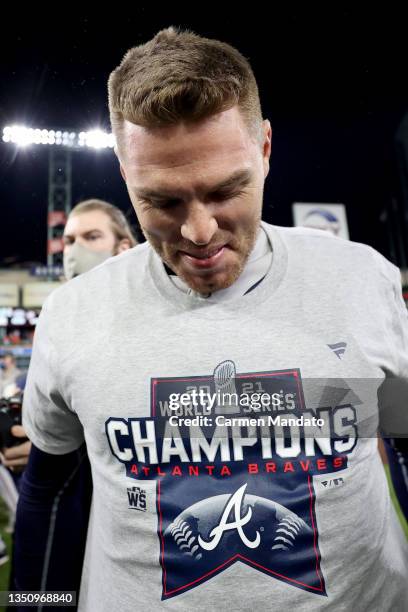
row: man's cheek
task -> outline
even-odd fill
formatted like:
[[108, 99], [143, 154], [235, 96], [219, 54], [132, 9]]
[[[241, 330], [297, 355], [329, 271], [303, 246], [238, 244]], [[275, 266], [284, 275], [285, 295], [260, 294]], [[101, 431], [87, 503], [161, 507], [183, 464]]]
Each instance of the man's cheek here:
[[156, 242], [170, 245], [177, 241], [177, 237], [174, 233], [170, 232], [168, 228], [163, 228], [155, 226], [144, 226], [144, 233], [152, 238]]

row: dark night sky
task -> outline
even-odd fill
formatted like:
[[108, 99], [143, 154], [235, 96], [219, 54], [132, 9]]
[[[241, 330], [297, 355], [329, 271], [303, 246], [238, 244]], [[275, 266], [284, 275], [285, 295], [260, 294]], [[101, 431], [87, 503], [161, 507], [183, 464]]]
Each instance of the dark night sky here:
[[[395, 169], [393, 139], [396, 128], [408, 107], [408, 66], [402, 13], [359, 12], [339, 8], [325, 13], [303, 9], [257, 9], [256, 15], [232, 11], [221, 14], [214, 4], [205, 3], [205, 8], [196, 5], [188, 11], [137, 6], [130, 15], [112, 15], [64, 16], [65, 8], [53, 6], [52, 15], [11, 15], [7, 20], [12, 24], [3, 36], [0, 75], [0, 126], [15, 123], [47, 128], [89, 129], [98, 125], [108, 129], [106, 79], [128, 48], [147, 40], [159, 29], [171, 25], [187, 27], [201, 34], [222, 39], [238, 47], [250, 60], [259, 83], [264, 115], [271, 119], [274, 132], [271, 170], [267, 185], [264, 212], [265, 220], [284, 225], [292, 225], [290, 204], [294, 201], [341, 202], [346, 204], [352, 239], [371, 244], [387, 255], [387, 246], [379, 218], [380, 212], [392, 196], [398, 196], [398, 182]], [[17, 152], [14, 147], [0, 142], [0, 267], [15, 261], [45, 261], [48, 152], [39, 147]], [[73, 202], [92, 196], [102, 197], [130, 212], [130, 206], [114, 155], [107, 152], [81, 152], [73, 158]]]

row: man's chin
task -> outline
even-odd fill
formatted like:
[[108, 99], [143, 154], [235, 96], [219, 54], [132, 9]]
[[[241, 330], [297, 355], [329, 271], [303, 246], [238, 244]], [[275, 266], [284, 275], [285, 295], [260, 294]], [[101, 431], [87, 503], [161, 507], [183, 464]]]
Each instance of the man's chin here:
[[238, 257], [237, 254], [232, 251], [228, 252], [229, 260], [211, 270], [194, 270], [178, 258], [169, 256], [162, 256], [165, 254], [159, 253], [164, 263], [195, 292], [204, 295], [225, 289], [231, 286], [238, 279], [244, 268], [247, 258]]
[[204, 295], [225, 289], [231, 286], [236, 281], [242, 271], [238, 269], [226, 273], [224, 272], [211, 275], [199, 277], [190, 274], [186, 274], [181, 271], [179, 271], [178, 275], [191, 289], [197, 293]]

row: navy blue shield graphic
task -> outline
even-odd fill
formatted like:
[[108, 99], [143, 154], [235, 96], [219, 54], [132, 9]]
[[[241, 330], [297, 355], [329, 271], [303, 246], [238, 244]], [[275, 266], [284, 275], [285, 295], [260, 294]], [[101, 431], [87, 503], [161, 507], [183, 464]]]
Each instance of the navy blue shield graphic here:
[[[163, 570], [163, 600], [192, 588], [219, 573], [234, 563], [240, 561], [270, 576], [311, 592], [325, 594], [324, 580], [320, 568], [320, 557], [317, 544], [318, 537], [313, 509], [314, 499], [310, 475], [305, 478], [309, 496], [304, 500], [308, 510], [303, 517], [270, 498], [274, 488], [255, 483], [252, 476], [249, 484], [241, 478], [232, 478], [217, 483], [209, 477], [199, 478], [195, 484], [186, 482], [181, 491], [177, 485], [177, 497], [193, 502], [180, 512], [172, 494], [172, 481], [168, 485], [164, 480], [158, 483], [159, 536], [161, 541], [161, 562]], [[277, 498], [280, 492], [276, 490]]]

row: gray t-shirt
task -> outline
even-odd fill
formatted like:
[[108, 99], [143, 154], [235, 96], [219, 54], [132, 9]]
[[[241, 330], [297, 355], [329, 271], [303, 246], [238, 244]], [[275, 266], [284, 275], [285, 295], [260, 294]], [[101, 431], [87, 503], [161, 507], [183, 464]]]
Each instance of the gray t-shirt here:
[[[162, 263], [148, 244], [139, 245], [66, 284], [47, 299], [38, 323], [25, 396], [23, 424], [34, 444], [47, 453], [66, 454], [86, 441], [95, 485], [80, 596], [80, 610], [89, 612], [119, 610], [269, 610], [404, 611], [408, 606], [408, 548], [390, 499], [375, 435], [378, 419], [377, 390], [385, 376], [408, 376], [408, 319], [401, 295], [399, 271], [371, 248], [303, 228], [282, 228], [262, 223], [273, 247], [273, 263], [264, 280], [247, 295], [219, 303], [182, 292], [168, 277]], [[227, 404], [219, 398], [229, 392]], [[312, 417], [322, 419], [312, 427]]]

